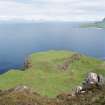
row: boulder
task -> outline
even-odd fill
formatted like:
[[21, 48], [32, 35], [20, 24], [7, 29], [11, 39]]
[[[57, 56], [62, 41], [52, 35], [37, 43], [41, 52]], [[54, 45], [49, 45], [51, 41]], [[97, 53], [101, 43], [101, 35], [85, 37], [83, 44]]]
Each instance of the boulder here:
[[105, 85], [105, 79], [102, 75], [91, 72], [91, 73], [88, 74], [85, 82], [83, 85], [83, 87], [87, 88], [88, 89], [92, 87], [98, 88], [102, 87], [101, 88]]
[[100, 88], [103, 88], [105, 85], [105, 78], [101, 75], [99, 73], [98, 78], [98, 83], [97, 83]]
[[99, 75], [95, 73], [91, 72], [89, 73], [88, 74], [85, 80], [82, 84], [82, 86], [77, 86], [77, 89], [76, 87], [74, 94], [75, 92], [75, 95], [81, 94], [92, 90], [95, 89], [103, 89], [105, 86], [105, 78], [101, 75], [99, 73]]
[[92, 85], [99, 83], [98, 82], [98, 75], [95, 73], [91, 72], [87, 75], [86, 82], [87, 84]]
[[24, 85], [23, 86], [19, 86], [15, 87], [13, 91], [16, 92], [21, 92], [26, 91], [30, 91], [30, 88]]
[[75, 94], [77, 94], [77, 95], [81, 93], [83, 89], [82, 86], [77, 86], [75, 90]]

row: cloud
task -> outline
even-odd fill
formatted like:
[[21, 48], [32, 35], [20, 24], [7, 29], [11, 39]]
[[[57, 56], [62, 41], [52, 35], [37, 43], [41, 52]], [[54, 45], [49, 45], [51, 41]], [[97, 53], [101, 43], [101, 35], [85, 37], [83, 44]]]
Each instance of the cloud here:
[[16, 1], [14, 0], [0, 0], [1, 3], [1, 1], [3, 2], [6, 1], [4, 2], [8, 1], [6, 2], [12, 1]]
[[81, 21], [102, 19], [104, 17], [105, 11], [105, 0], [100, 0], [102, 1], [96, 0], [0, 0], [0, 19], [3, 20], [17, 19], [32, 20], [40, 20], [60, 21], [58, 20], [65, 21]]

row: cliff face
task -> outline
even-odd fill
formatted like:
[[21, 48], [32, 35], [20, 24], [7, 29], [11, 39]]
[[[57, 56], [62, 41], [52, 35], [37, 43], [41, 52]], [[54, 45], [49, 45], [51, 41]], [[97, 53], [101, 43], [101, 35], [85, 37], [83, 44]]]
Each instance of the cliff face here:
[[24, 70], [31, 68], [32, 66], [30, 58], [28, 57], [29, 58], [25, 59], [24, 66]]
[[101, 21], [105, 22], [105, 18]]

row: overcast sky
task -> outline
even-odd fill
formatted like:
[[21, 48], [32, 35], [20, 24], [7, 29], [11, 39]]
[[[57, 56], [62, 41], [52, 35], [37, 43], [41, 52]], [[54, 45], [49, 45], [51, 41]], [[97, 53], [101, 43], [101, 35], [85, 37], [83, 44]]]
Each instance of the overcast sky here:
[[0, 0], [0, 20], [16, 20], [20, 19], [29, 20], [33, 20], [38, 21], [36, 20], [45, 21], [90, 21], [99, 20], [105, 17], [105, 0]]

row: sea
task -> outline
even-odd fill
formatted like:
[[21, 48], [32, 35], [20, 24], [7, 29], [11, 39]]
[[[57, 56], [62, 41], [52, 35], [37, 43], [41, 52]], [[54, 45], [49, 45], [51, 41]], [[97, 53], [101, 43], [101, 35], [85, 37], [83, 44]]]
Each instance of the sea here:
[[82, 28], [81, 25], [83, 23], [77, 22], [42, 22], [34, 23], [30, 22], [30, 23], [21, 22], [15, 23], [10, 22], [8, 23], [0, 23], [0, 73], [3, 73], [11, 69], [16, 69], [25, 67], [24, 66], [24, 62], [27, 57], [31, 54], [35, 52], [39, 52], [53, 50], [63, 50], [79, 52], [79, 53], [94, 57], [98, 59], [105, 59], [105, 29], [91, 28]]

